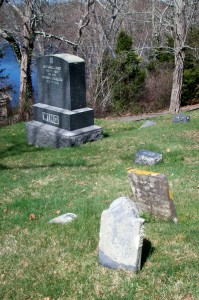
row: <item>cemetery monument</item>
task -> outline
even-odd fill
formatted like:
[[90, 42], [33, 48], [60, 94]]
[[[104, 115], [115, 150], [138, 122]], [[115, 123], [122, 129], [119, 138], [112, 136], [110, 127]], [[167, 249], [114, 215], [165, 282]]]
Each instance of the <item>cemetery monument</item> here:
[[48, 146], [58, 148], [79, 145], [86, 142], [98, 140], [98, 139], [102, 138], [102, 128], [98, 126], [94, 125], [94, 114], [93, 109], [86, 107], [86, 88], [85, 67], [85, 63], [83, 59], [77, 56], [68, 54], [56, 54], [54, 55], [47, 55], [38, 58], [37, 63], [38, 95], [38, 103], [33, 106], [33, 121], [26, 123], [27, 136], [28, 144], [40, 146]]

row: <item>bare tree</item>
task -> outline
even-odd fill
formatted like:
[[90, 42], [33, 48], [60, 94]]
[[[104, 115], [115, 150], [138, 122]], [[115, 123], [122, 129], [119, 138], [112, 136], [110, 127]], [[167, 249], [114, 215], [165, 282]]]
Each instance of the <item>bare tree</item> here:
[[[45, 36], [43, 29], [43, 27], [45, 24], [45, 8], [50, 5], [44, 0], [35, 0], [13, 1], [7, 1], [1, 2], [1, 10], [2, 22], [0, 28], [0, 36], [7, 40], [13, 49], [20, 67], [20, 85], [19, 108], [19, 114], [21, 120], [26, 120], [31, 118], [32, 110], [32, 105], [34, 100], [32, 83], [31, 76], [31, 61], [36, 39], [37, 34]], [[62, 39], [66, 42], [70, 43], [66, 38], [56, 37]], [[76, 44], [71, 42], [71, 44], [71, 45], [76, 46]], [[50, 36], [50, 34], [46, 34], [46, 37]]]
[[174, 113], [179, 112], [181, 103], [181, 95], [183, 79], [184, 64], [185, 56], [186, 43], [186, 39], [188, 32], [190, 26], [193, 21], [193, 18], [196, 7], [196, 1], [174, 0], [174, 26], [175, 60], [175, 68], [173, 74], [173, 82], [171, 95], [170, 108], [170, 112]]
[[10, 43], [11, 46], [15, 53], [18, 62], [20, 66], [20, 90], [19, 103], [20, 119], [26, 120], [30, 118], [31, 112], [31, 108], [33, 101], [33, 91], [31, 77], [31, 63], [32, 53], [34, 48], [35, 36], [35, 31], [42, 18], [41, 11], [42, 1], [36, 0], [33, 1], [27, 0], [23, 1], [5, 1], [3, 6], [4, 12], [8, 13], [11, 20], [15, 15], [15, 22], [14, 27], [8, 28], [7, 24], [2, 24], [0, 31], [1, 36]]
[[66, 51], [81, 56], [86, 60], [87, 70], [88, 88], [92, 99], [91, 103], [95, 105], [99, 89], [104, 96], [102, 105], [105, 106], [111, 99], [111, 90], [107, 91], [105, 87], [106, 78], [102, 78], [101, 71], [101, 66], [104, 55], [108, 50], [114, 58], [115, 44], [118, 32], [122, 29], [126, 31], [132, 36], [134, 41], [133, 48], [144, 61], [147, 61], [150, 54], [154, 47], [157, 48], [167, 47], [166, 42], [166, 38], [168, 33], [173, 35], [175, 42], [174, 48], [176, 65], [173, 78], [173, 85], [170, 110], [173, 112], [179, 110], [183, 71], [186, 43], [186, 38], [189, 26], [193, 20], [193, 15], [196, 5], [193, 0], [85, 0], [56, 1], [34, 0], [26, 0], [22, 1], [16, 0], [9, 0], [5, 1], [0, 1], [0, 12], [1, 16], [0, 36], [7, 40], [14, 51], [20, 66], [20, 114], [22, 119], [28, 119], [31, 115], [31, 108], [33, 101], [33, 94], [30, 69], [34, 48], [36, 48], [35, 54], [41, 54], [61, 52]]
[[175, 0], [174, 3], [174, 31], [175, 53], [175, 67], [173, 75], [173, 82], [171, 95], [170, 108], [170, 112], [175, 113], [175, 112], [179, 112], [181, 99], [181, 94], [183, 79], [184, 64], [185, 54], [185, 48], [186, 30], [185, 9], [185, 1], [183, 0]]

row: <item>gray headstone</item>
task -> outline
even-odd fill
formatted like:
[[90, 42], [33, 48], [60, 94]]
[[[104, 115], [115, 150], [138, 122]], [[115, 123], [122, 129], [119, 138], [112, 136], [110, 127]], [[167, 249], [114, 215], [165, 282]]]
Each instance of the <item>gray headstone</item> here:
[[172, 121], [175, 123], [186, 123], [190, 121], [190, 116], [183, 114], [177, 114], [173, 117]]
[[54, 55], [48, 55], [37, 58], [38, 89], [38, 94], [39, 102], [48, 105], [69, 110], [73, 110], [82, 108], [86, 107], [86, 93], [85, 70], [85, 64], [84, 60], [77, 56], [68, 54], [58, 54]]
[[157, 123], [153, 121], [148, 120], [139, 128], [143, 128], [152, 126], [157, 124]]
[[134, 169], [128, 169], [128, 176], [131, 188], [133, 193], [134, 199], [137, 205], [140, 212], [146, 212], [156, 217], [166, 220], [172, 220], [177, 223], [176, 211], [175, 210], [174, 203], [172, 197], [172, 193], [169, 187], [168, 181], [165, 175], [163, 174], [140, 170]]
[[136, 271], [140, 270], [142, 249], [144, 234], [144, 219], [140, 218], [138, 212], [136, 205], [127, 197], [121, 197], [112, 202], [108, 210], [103, 211], [101, 217], [100, 235], [99, 246], [99, 263], [106, 267], [111, 268], [120, 268], [128, 270]]
[[157, 152], [153, 152], [146, 150], [139, 150], [135, 155], [135, 163], [147, 165], [153, 165], [158, 163], [162, 161], [163, 157], [162, 154], [156, 153]]
[[68, 213], [61, 215], [55, 218], [54, 218], [47, 223], [53, 224], [51, 223], [59, 223], [63, 224], [68, 223], [72, 221], [76, 218], [77, 218], [77, 215], [72, 213]]
[[[85, 67], [85, 63], [83, 59], [77, 56], [66, 54], [58, 54], [54, 55], [49, 55], [38, 58], [37, 63], [38, 91], [38, 96], [39, 102], [33, 106], [33, 122], [26, 123], [27, 137], [29, 144], [40, 146], [65, 147], [75, 145], [79, 145], [86, 142], [96, 140], [102, 138], [102, 128], [94, 125], [94, 114], [93, 109], [86, 107], [86, 90]], [[71, 131], [73, 138], [71, 141]], [[78, 131], [82, 129], [83, 132]], [[65, 140], [62, 142], [62, 138]]]

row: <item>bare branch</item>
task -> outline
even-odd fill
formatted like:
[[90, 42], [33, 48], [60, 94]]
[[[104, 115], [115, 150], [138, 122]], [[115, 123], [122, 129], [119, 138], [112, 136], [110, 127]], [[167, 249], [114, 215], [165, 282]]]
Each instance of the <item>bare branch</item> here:
[[13, 50], [15, 54], [17, 60], [20, 65], [21, 59], [21, 53], [20, 48], [16, 40], [12, 34], [13, 33], [8, 31], [4, 29], [2, 29], [0, 27], [0, 36], [6, 40], [11, 46], [11, 47]]
[[9, 5], [13, 11], [17, 13], [21, 18], [23, 21], [24, 17], [24, 16], [19, 8], [15, 5], [13, 1], [11, 1], [8, 0], [4, 2]]
[[76, 47], [79, 45], [75, 43], [71, 41], [70, 41], [63, 36], [56, 35], [48, 33], [41, 31], [35, 31], [35, 34], [40, 35], [46, 38], [51, 38], [65, 42], [74, 47]]

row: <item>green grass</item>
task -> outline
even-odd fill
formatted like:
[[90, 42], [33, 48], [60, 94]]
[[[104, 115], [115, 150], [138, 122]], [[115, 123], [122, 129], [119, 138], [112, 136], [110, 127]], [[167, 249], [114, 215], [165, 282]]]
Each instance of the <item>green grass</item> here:
[[[0, 189], [1, 193], [0, 206], [1, 214], [0, 283], [1, 281], [0, 299], [9, 299], [20, 300], [31, 299], [38, 300], [43, 299], [80, 300], [99, 299], [112, 300], [136, 300], [161, 299], [170, 300], [199, 299], [199, 150], [199, 111], [193, 111], [190, 123], [184, 124], [175, 124], [171, 122], [171, 116], [156, 117], [157, 126], [139, 129], [145, 121], [133, 122], [125, 122], [109, 120], [99, 120], [95, 122], [103, 127], [106, 138], [99, 141], [72, 148], [54, 149], [33, 147], [26, 144], [25, 127], [22, 123], [0, 129]], [[102, 211], [107, 208], [112, 201], [123, 195], [132, 195], [127, 176], [128, 167], [137, 167], [166, 174], [172, 187], [179, 224], [146, 217], [145, 236], [153, 250], [147, 258], [139, 274], [122, 270], [113, 270], [107, 269], [98, 264], [98, 249], [100, 218]], [[134, 161], [134, 153], [142, 148], [163, 153], [164, 161], [156, 166], [135, 166]], [[49, 219], [67, 212], [77, 213], [78, 218], [68, 225], [48, 224]], [[30, 221], [29, 214], [35, 214], [36, 219]]]

